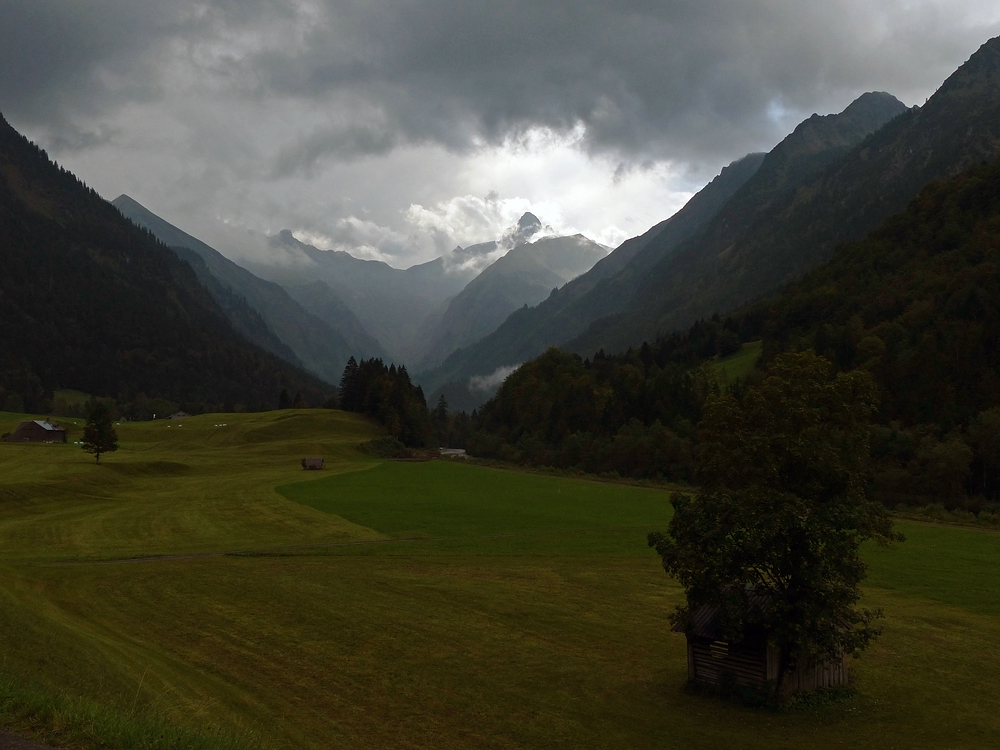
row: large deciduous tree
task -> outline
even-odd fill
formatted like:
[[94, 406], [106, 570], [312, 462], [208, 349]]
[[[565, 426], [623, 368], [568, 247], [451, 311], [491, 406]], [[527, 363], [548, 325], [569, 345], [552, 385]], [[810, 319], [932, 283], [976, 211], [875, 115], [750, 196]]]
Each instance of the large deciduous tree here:
[[728, 393], [709, 398], [699, 428], [699, 492], [695, 498], [678, 494], [672, 500], [675, 512], [667, 534], [651, 533], [648, 540], [662, 558], [664, 569], [685, 587], [687, 602], [672, 615], [675, 623], [687, 623], [691, 612], [704, 604], [716, 608], [718, 622], [728, 640], [739, 641], [747, 631], [764, 631], [782, 656], [776, 693], [799, 658], [814, 663], [863, 650], [880, 631], [874, 622], [882, 613], [857, 607], [866, 566], [860, 557], [860, 546], [868, 539], [884, 545], [903, 538], [894, 532], [887, 509], [866, 497], [870, 422], [877, 400], [877, 388], [867, 371], [844, 372], [831, 379], [829, 361], [810, 352], [783, 354], [774, 360], [761, 384], [747, 388], [740, 397]]

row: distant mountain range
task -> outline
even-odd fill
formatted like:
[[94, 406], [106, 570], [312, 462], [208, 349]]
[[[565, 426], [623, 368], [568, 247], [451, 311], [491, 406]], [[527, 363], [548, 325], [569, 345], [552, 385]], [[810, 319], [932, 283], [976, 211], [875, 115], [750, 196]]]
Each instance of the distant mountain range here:
[[[442, 257], [401, 271], [381, 261], [362, 260], [342, 251], [325, 251], [299, 241], [286, 229], [270, 239], [276, 262], [246, 261], [247, 267], [258, 276], [280, 284], [301, 306], [341, 331], [347, 320], [378, 342], [389, 359], [410, 364], [411, 368], [439, 362], [456, 348], [488, 334], [515, 309], [541, 301], [568, 280], [582, 274], [608, 253], [606, 248], [582, 236], [545, 238], [532, 242], [528, 241], [543, 229], [540, 221], [529, 213], [500, 239], [455, 250], [447, 261]], [[476, 262], [500, 255], [479, 274]]]
[[[275, 355], [276, 351], [289, 356], [263, 322], [240, 298], [219, 296], [225, 310], [200, 281], [191, 266], [56, 164], [0, 117], [0, 376], [0, 391], [15, 396], [29, 410], [45, 409], [52, 388], [75, 388], [91, 394], [129, 399], [142, 395], [168, 399], [197, 408], [274, 408], [283, 389], [316, 404], [332, 393], [333, 388]], [[230, 320], [239, 320], [242, 334], [237, 332]]]
[[401, 271], [381, 261], [359, 259], [343, 251], [324, 251], [296, 239], [289, 230], [284, 230], [269, 240], [280, 263], [247, 262], [247, 267], [258, 276], [278, 283], [315, 314], [325, 316], [334, 311], [331, 295], [315, 287], [316, 281], [325, 284], [380, 345], [388, 357], [397, 362], [414, 362], [422, 356], [422, 328], [427, 318], [448, 299], [461, 291], [471, 278], [471, 273], [449, 272], [442, 257]]
[[752, 155], [732, 164], [675, 216], [621, 246], [592, 269], [537, 306], [516, 311], [494, 333], [450, 355], [439, 367], [417, 376], [429, 393], [443, 392], [451, 403], [470, 408], [490, 396], [482, 384], [498, 382], [496, 377], [554, 344], [589, 357], [599, 350], [619, 352], [773, 292], [830, 257], [840, 243], [859, 238], [906, 205], [929, 181], [948, 177], [1000, 153], [1000, 39], [986, 43], [920, 108], [908, 109], [887, 93], [866, 93], [838, 115], [810, 117], [766, 156]]
[[[279, 263], [248, 263], [257, 274], [230, 260], [211, 247], [158, 216], [124, 194], [112, 202], [125, 216], [150, 232], [188, 263], [237, 331], [253, 343], [331, 382], [338, 382], [349, 358], [379, 357], [403, 363], [437, 363], [455, 349], [476, 340], [496, 328], [514, 309], [538, 303], [567, 281], [589, 270], [608, 250], [584, 237], [548, 237], [532, 242], [528, 241], [544, 229], [537, 217], [527, 214], [498, 240], [455, 250], [447, 265], [443, 257], [402, 271], [381, 262], [360, 260], [344, 252], [324, 251], [300, 242], [285, 230], [269, 240]], [[494, 258], [500, 256], [476, 276], [477, 262]]]
[[0, 391], [40, 405], [46, 389], [69, 386], [105, 396], [142, 393], [197, 404], [273, 405], [282, 388], [318, 400], [339, 377], [348, 358], [381, 357], [409, 365], [432, 401], [442, 392], [453, 408], [471, 408], [484, 401], [512, 368], [556, 345], [585, 356], [622, 351], [775, 292], [830, 258], [839, 245], [859, 238], [904, 207], [925, 185], [1000, 156], [1000, 38], [984, 44], [922, 107], [908, 109], [888, 93], [865, 93], [838, 115], [811, 116], [767, 154], [751, 154], [732, 163], [673, 216], [610, 252], [582, 236], [548, 237], [537, 217], [527, 213], [501, 237], [404, 270], [307, 245], [285, 230], [269, 240], [275, 259], [242, 267], [123, 195], [109, 206], [0, 119], [0, 236], [4, 265], [0, 285]]
[[[493, 331], [514, 311], [526, 305], [533, 306], [555, 293], [568, 282], [586, 272], [607, 255], [606, 248], [581, 235], [565, 237], [550, 237], [531, 242], [522, 241], [486, 269], [448, 302], [439, 315], [431, 315], [425, 327], [425, 355], [415, 364], [422, 369], [435, 366], [457, 349], [475, 342]], [[538, 221], [533, 215], [525, 214], [519, 223], [520, 227]]]
[[319, 281], [303, 290], [294, 298], [278, 284], [261, 279], [225, 257], [221, 253], [162, 219], [128, 196], [122, 195], [111, 202], [124, 216], [148, 230], [193, 267], [200, 280], [226, 314], [234, 328], [256, 344], [288, 361], [304, 367], [330, 383], [337, 383], [350, 357], [385, 356], [379, 344], [328, 286]]
[[[490, 376], [539, 355], [549, 347], [561, 344], [580, 334], [594, 321], [621, 309], [642, 279], [641, 269], [651, 266], [705, 224], [733, 194], [755, 173], [763, 158], [764, 154], [751, 154], [727, 167], [673, 216], [658, 224], [641, 236], [627, 241], [594, 265], [590, 271], [575, 278], [535, 307], [517, 310], [493, 332], [479, 341], [450, 355], [438, 368], [418, 375], [418, 380], [430, 391], [442, 391], [456, 408], [470, 409], [487, 399], [493, 388], [469, 387], [471, 377], [479, 377], [478, 383], [492, 382]], [[657, 237], [659, 242], [651, 252], [644, 252]]]

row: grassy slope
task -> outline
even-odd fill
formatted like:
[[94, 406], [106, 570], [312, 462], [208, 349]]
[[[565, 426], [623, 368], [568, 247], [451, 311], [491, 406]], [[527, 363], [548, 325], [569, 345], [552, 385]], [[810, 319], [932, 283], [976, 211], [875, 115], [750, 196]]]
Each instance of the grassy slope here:
[[747, 377], [753, 370], [762, 351], [762, 340], [742, 344], [740, 350], [726, 357], [716, 357], [705, 364], [706, 371], [710, 379], [723, 388]]
[[[989, 747], [1000, 727], [1000, 702], [993, 687], [1000, 667], [1000, 535], [958, 528], [902, 523], [910, 541], [892, 551], [874, 550], [869, 602], [887, 610], [886, 634], [855, 667], [862, 697], [819, 709], [780, 713], [747, 710], [686, 693], [683, 638], [667, 631], [664, 619], [681, 595], [643, 544], [644, 531], [666, 524], [666, 492], [472, 467], [456, 463], [366, 463], [352, 448], [372, 434], [368, 425], [338, 412], [281, 412], [262, 415], [207, 415], [181, 422], [121, 425], [122, 449], [98, 468], [75, 447], [0, 445], [0, 641], [2, 669], [17, 680], [202, 727], [247, 730], [272, 747], [678, 747]], [[112, 557], [276, 548], [270, 554], [192, 557], [128, 563], [93, 562]], [[296, 462], [304, 455], [323, 454], [334, 472], [304, 476]], [[0, 415], [0, 432], [11, 428], [15, 415]]]

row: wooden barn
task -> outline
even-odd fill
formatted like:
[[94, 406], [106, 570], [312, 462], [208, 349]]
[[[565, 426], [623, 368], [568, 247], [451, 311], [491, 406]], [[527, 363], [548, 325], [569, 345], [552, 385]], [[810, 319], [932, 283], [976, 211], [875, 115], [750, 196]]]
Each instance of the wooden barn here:
[[45, 420], [28, 420], [21, 422], [15, 430], [5, 439], [10, 442], [62, 443], [66, 443], [66, 430], [60, 426]]
[[[702, 606], [693, 612], [687, 627], [677, 624], [672, 630], [687, 634], [688, 677], [690, 681], [713, 685], [719, 684], [723, 675], [728, 675], [738, 684], [751, 687], [763, 687], [767, 681], [777, 682], [780, 665], [780, 650], [768, 644], [766, 632], [747, 633], [739, 643], [723, 640], [715, 621], [716, 609], [709, 606]], [[810, 667], [803, 661], [795, 665], [791, 673], [785, 675], [781, 693], [786, 696], [797, 692], [848, 684], [848, 674], [846, 655], [839, 659]]]
[[307, 457], [302, 459], [302, 468], [308, 470], [321, 470], [324, 465], [324, 459], [321, 457]]

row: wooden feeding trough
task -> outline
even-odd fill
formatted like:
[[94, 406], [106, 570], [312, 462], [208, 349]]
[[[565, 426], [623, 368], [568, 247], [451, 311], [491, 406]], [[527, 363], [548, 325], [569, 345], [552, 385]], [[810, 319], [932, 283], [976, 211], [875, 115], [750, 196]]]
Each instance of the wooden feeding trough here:
[[324, 466], [324, 461], [323, 457], [305, 457], [301, 462], [303, 469], [308, 470], [321, 470]]

